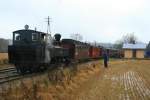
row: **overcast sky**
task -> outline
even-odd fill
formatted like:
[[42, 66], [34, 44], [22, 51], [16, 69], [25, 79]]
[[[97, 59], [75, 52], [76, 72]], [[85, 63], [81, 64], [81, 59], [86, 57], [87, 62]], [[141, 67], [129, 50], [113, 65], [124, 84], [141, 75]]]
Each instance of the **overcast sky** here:
[[23, 29], [25, 24], [29, 25], [32, 30], [36, 27], [38, 28], [36, 29], [41, 31], [46, 32], [47, 26], [45, 18], [49, 15], [52, 19], [51, 25], [52, 25], [51, 29], [53, 33], [61, 33], [63, 37], [68, 37], [73, 33], [79, 33], [83, 36], [83, 40], [86, 41], [110, 42], [114, 42], [119, 39], [125, 34], [134, 32], [134, 33], [138, 38], [140, 41], [148, 43], [149, 40], [150, 42], [150, 0], [1, 0], [0, 3], [0, 38], [12, 38], [12, 32], [19, 29]]

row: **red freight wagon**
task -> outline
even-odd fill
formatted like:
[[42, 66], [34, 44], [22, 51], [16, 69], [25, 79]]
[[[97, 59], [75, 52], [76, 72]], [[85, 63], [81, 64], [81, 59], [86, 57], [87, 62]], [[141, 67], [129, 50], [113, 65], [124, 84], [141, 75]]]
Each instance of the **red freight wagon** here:
[[103, 55], [103, 49], [104, 48], [100, 47], [99, 46], [100, 50], [99, 53], [100, 51], [99, 56], [102, 57]]
[[90, 57], [93, 58], [97, 58], [102, 57], [102, 48], [94, 46], [91, 46], [89, 50]]
[[71, 39], [62, 39], [61, 43], [62, 45], [62, 47], [70, 49], [69, 50], [69, 54], [71, 59], [80, 60], [88, 59], [89, 57], [89, 50], [90, 46], [88, 44], [81, 42]]

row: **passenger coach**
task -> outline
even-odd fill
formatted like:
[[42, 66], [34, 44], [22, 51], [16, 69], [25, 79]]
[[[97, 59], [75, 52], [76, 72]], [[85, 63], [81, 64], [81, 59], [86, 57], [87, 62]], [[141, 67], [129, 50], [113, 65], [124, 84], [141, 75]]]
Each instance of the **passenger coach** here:
[[78, 41], [71, 39], [62, 39], [62, 41], [61, 42], [63, 47], [69, 49], [70, 58], [72, 59], [79, 60], [85, 60], [90, 58], [89, 49], [90, 49], [90, 45], [89, 44]]

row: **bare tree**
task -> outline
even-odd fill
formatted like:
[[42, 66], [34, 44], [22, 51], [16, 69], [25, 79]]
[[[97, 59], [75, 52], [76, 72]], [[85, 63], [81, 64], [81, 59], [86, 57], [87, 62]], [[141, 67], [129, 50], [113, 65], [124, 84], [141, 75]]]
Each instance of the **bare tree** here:
[[138, 42], [138, 40], [136, 36], [134, 35], [134, 31], [133, 33], [128, 33], [121, 38], [121, 39], [116, 41], [114, 45], [114, 48], [119, 49], [121, 49], [124, 43], [129, 43], [134, 44]]
[[134, 31], [133, 33], [129, 33], [123, 36], [122, 41], [123, 39], [123, 43], [128, 43], [135, 44], [137, 42], [137, 38], [134, 34]]
[[81, 34], [77, 33], [73, 34], [72, 34], [69, 36], [73, 39], [78, 41], [82, 41], [83, 38]]

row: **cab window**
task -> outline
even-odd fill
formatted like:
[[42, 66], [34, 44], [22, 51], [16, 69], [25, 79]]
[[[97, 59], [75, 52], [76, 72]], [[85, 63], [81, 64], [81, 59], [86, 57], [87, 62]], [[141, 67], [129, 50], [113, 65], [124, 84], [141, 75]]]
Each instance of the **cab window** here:
[[14, 38], [15, 41], [20, 41], [21, 40], [21, 36], [20, 33], [15, 33]]
[[32, 41], [34, 41], [38, 40], [38, 37], [36, 33], [32, 33]]
[[45, 41], [45, 38], [46, 34], [41, 34], [41, 40], [44, 41]]

